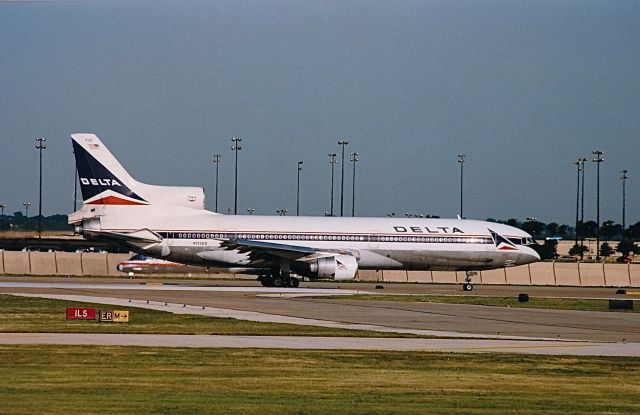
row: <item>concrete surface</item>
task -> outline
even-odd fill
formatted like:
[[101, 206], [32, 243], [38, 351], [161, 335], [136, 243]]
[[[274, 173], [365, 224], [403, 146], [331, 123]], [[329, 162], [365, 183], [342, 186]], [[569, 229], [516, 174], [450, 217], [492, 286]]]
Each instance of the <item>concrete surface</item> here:
[[28, 252], [14, 251], [3, 251], [4, 267], [4, 272], [7, 274], [11, 274], [28, 275], [31, 273], [30, 262], [30, 257]]
[[57, 252], [56, 256], [58, 275], [78, 276], [82, 276], [83, 274], [82, 266], [80, 258], [80, 254], [76, 253], [61, 252]]
[[45, 333], [26, 334], [22, 333], [0, 333], [0, 344], [51, 344], [74, 345], [172, 347], [209, 348], [254, 348], [277, 349], [330, 350], [375, 350], [474, 353], [512, 353], [546, 355], [607, 356], [636, 357], [640, 356], [640, 345], [627, 343], [601, 343], [583, 342], [577, 343], [466, 339], [406, 339], [384, 338], [320, 337], [284, 336], [228, 336], [182, 335], [126, 334], [83, 334]]
[[29, 258], [31, 270], [31, 275], [57, 275], [57, 262], [55, 256], [55, 252], [29, 252]]
[[581, 281], [578, 266], [574, 263], [555, 263], [554, 270], [556, 274], [556, 279], [557, 285], [570, 286], [581, 286]]
[[109, 271], [107, 265], [107, 258], [108, 254], [104, 253], [93, 254], [89, 253], [81, 253], [81, 261], [82, 265], [83, 275], [94, 276], [99, 276], [108, 275]]
[[539, 262], [530, 264], [529, 270], [531, 277], [531, 284], [536, 285], [556, 285], [556, 277], [554, 273], [554, 262]]

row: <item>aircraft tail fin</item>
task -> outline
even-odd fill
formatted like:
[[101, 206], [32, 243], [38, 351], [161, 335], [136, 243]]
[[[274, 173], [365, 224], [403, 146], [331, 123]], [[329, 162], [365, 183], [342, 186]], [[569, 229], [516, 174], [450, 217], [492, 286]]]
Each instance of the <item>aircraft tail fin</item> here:
[[148, 201], [136, 192], [137, 183], [124, 168], [96, 135], [92, 134], [72, 134], [72, 139], [77, 171], [84, 203], [95, 205], [149, 205]]
[[71, 135], [76, 164], [84, 205], [130, 206], [146, 206], [153, 205], [167, 207], [185, 207], [199, 209], [204, 209], [204, 192], [202, 188], [194, 187], [155, 186], [138, 182], [132, 177], [95, 134], [80, 133]]

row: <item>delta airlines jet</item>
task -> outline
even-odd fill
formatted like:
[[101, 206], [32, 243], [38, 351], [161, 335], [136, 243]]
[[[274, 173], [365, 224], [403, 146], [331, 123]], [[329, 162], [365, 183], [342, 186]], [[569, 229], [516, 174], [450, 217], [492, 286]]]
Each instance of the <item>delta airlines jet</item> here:
[[300, 277], [311, 279], [354, 280], [358, 270], [434, 270], [467, 271], [464, 290], [472, 290], [471, 276], [477, 271], [527, 264], [541, 259], [532, 246], [534, 242], [530, 235], [516, 228], [492, 222], [456, 219], [318, 217], [300, 217], [248, 215], [238, 216], [217, 214], [205, 209], [203, 188], [193, 187], [173, 187], [149, 185], [135, 181], [95, 134], [71, 134], [72, 141], [84, 205], [69, 216], [69, 221], [84, 237], [110, 241], [144, 255], [190, 265], [221, 268], [243, 268], [252, 270], [264, 286], [298, 286]]

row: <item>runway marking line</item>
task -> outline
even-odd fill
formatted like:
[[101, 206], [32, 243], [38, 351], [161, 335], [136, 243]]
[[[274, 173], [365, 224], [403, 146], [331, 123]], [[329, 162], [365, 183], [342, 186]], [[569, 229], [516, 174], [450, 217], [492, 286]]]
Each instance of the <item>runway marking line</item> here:
[[535, 349], [558, 348], [571, 348], [590, 347], [594, 347], [599, 346], [594, 344], [581, 344], [579, 345], [540, 345], [518, 346], [497, 346], [475, 347], [467, 347], [457, 348], [457, 350], [485, 350], [508, 349]]

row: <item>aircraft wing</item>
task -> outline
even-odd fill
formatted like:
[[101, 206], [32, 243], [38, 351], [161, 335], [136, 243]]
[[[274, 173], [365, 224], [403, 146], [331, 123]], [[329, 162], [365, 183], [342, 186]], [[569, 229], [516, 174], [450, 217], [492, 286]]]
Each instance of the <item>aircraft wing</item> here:
[[314, 248], [298, 245], [283, 244], [247, 239], [231, 239], [223, 242], [221, 246], [229, 250], [236, 250], [241, 253], [249, 253], [251, 261], [266, 260], [274, 258], [279, 258], [297, 261], [306, 261], [316, 259], [320, 257], [326, 257], [344, 254], [353, 254], [350, 252], [343, 252], [336, 250], [319, 250]]

